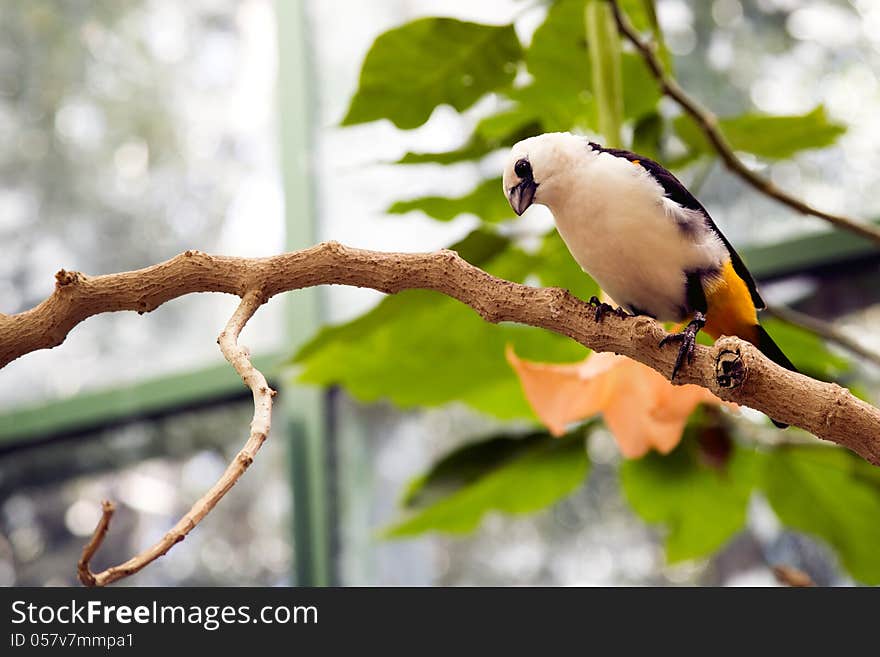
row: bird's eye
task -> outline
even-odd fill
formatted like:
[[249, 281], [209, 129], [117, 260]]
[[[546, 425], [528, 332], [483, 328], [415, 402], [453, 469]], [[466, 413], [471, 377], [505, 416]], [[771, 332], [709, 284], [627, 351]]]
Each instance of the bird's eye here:
[[516, 175], [521, 179], [526, 179], [532, 177], [532, 171], [530, 163], [527, 159], [520, 159], [515, 163], [514, 170]]

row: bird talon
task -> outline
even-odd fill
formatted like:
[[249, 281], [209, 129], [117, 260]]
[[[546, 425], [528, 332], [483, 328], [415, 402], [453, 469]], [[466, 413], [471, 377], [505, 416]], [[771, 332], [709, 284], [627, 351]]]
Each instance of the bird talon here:
[[689, 365], [693, 361], [696, 344], [696, 337], [699, 331], [705, 324], [705, 318], [699, 311], [681, 332], [665, 336], [660, 342], [659, 346], [662, 347], [672, 342], [681, 342], [670, 380], [674, 380], [686, 360]]
[[595, 295], [590, 298], [588, 303], [592, 306], [595, 306], [594, 322], [601, 323], [605, 316], [610, 313], [615, 315], [620, 318], [625, 318], [630, 315], [621, 307], [615, 307], [602, 301]]

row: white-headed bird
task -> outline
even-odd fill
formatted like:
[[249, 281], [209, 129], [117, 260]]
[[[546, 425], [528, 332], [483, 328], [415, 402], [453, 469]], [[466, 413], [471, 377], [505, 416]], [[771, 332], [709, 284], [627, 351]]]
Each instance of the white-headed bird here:
[[[633, 314], [646, 315], [664, 322], [689, 322], [682, 332], [664, 338], [661, 347], [670, 342], [681, 342], [672, 376], [673, 380], [684, 363], [692, 358], [696, 335], [701, 329], [714, 338], [728, 334], [748, 341], [781, 366], [797, 371], [759, 323], [756, 312], [765, 306], [752, 277], [737, 253], [720, 231], [704, 207], [673, 174], [654, 161], [625, 150], [606, 148], [570, 133], [549, 133], [523, 140], [513, 147], [503, 175], [504, 192], [518, 216], [534, 203], [549, 207], [558, 231], [577, 263], [618, 303]], [[602, 304], [597, 311], [597, 319], [610, 308]]]

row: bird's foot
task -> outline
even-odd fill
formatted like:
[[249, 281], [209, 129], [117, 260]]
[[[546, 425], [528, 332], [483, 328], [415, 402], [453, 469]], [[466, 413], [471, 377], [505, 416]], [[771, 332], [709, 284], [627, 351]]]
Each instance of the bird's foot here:
[[614, 307], [611, 305], [603, 302], [595, 295], [590, 298], [589, 303], [590, 305], [595, 307], [595, 313], [594, 320], [598, 323], [602, 321], [606, 315], [610, 313], [622, 318], [629, 317], [629, 314], [621, 307]]
[[684, 330], [678, 333], [668, 335], [661, 340], [659, 344], [661, 348], [669, 343], [676, 342], [681, 342], [678, 353], [672, 373], [671, 380], [674, 380], [677, 374], [685, 361], [692, 362], [696, 343], [696, 336], [706, 323], [705, 317], [702, 313], [697, 312]]

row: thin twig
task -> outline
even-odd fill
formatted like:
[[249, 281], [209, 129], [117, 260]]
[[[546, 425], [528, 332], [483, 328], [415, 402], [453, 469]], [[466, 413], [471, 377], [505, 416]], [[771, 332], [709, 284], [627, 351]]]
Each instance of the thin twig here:
[[80, 581], [87, 586], [95, 586], [97, 583], [95, 574], [90, 570], [90, 562], [92, 558], [101, 546], [108, 531], [110, 522], [115, 510], [113, 503], [108, 500], [102, 501], [102, 515], [90, 540], [84, 548], [77, 568]]
[[244, 326], [264, 301], [263, 293], [258, 289], [247, 292], [218, 339], [221, 351], [228, 362], [233, 366], [247, 386], [252, 390], [255, 408], [249, 437], [244, 447], [229, 464], [226, 470], [213, 487], [198, 500], [176, 525], [151, 547], [119, 565], [111, 567], [99, 573], [91, 573], [89, 562], [99, 548], [107, 532], [114, 509], [112, 503], [104, 501], [103, 514], [91, 539], [84, 549], [78, 568], [79, 580], [86, 586], [102, 586], [134, 574], [161, 556], [186, 537], [234, 485], [252, 463], [254, 457], [268, 436], [271, 424], [272, 397], [276, 394], [269, 386], [263, 374], [252, 365], [247, 350], [238, 344], [238, 338]]
[[793, 309], [781, 306], [771, 306], [762, 311], [790, 324], [802, 327], [818, 335], [827, 341], [833, 343], [862, 358], [880, 366], [880, 354], [864, 346], [830, 323]]
[[854, 233], [880, 245], [880, 228], [846, 216], [822, 211], [781, 189], [772, 182], [758, 175], [737, 157], [734, 150], [718, 127], [717, 117], [684, 91], [674, 78], [667, 73], [652, 44], [642, 38], [619, 7], [617, 0], [609, 0], [618, 29], [632, 44], [640, 54], [665, 95], [674, 100], [696, 123], [727, 167], [756, 190], [801, 213], [820, 218], [840, 228]]

